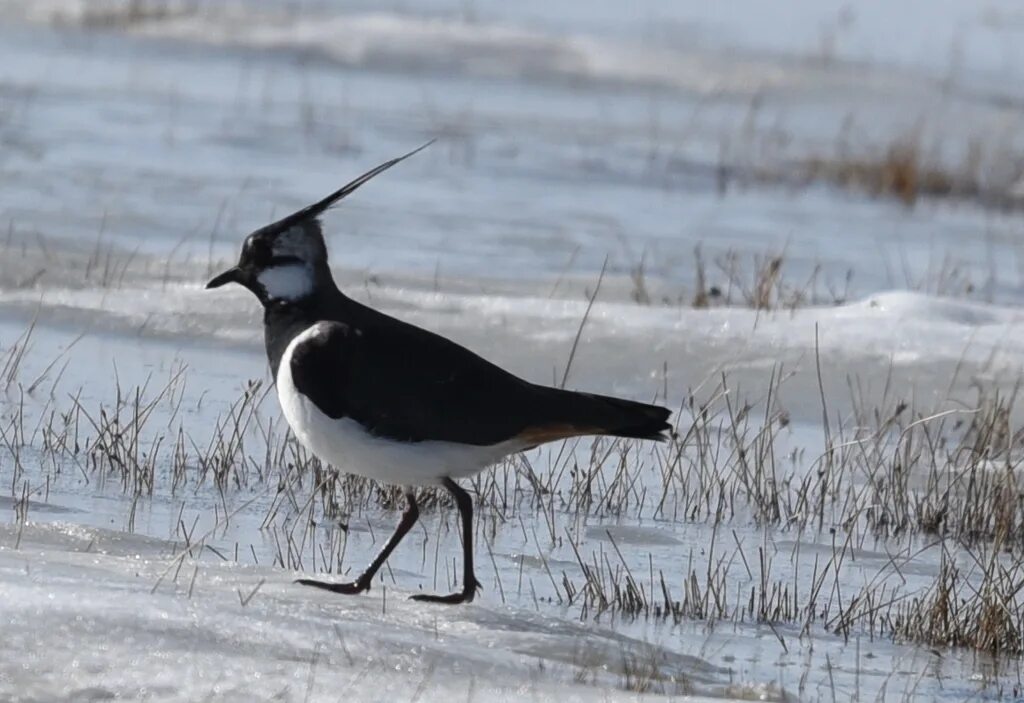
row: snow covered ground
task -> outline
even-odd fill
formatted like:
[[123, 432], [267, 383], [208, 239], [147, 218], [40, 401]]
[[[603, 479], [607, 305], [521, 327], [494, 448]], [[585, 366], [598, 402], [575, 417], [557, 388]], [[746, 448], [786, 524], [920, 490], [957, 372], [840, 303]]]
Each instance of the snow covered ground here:
[[[901, 507], [887, 490], [903, 471], [895, 447], [933, 457], [975, 433], [979, 400], [1013, 399], [1024, 362], [1021, 190], [1022, 16], [1014, 2], [724, 3], [518, 2], [338, 3], [0, 0], [0, 486], [0, 700], [633, 700], [640, 698], [811, 700], [1002, 699], [1021, 691], [1020, 659], [897, 637], [872, 625], [871, 612], [925, 597], [951, 562], [970, 580], [987, 548], [938, 530], [867, 530], [859, 520], [881, 506]], [[337, 278], [355, 298], [454, 338], [532, 381], [559, 381], [584, 318], [568, 386], [672, 404], [685, 440], [682, 476], [665, 448], [584, 445], [541, 449], [480, 479], [477, 560], [484, 591], [468, 608], [423, 607], [405, 596], [449, 587], [459, 551], [450, 508], [433, 504], [368, 596], [344, 599], [293, 585], [300, 573], [359, 569], [397, 519], [393, 500], [334, 483], [335, 512], [287, 450], [274, 400], [237, 405], [252, 381], [268, 382], [256, 304], [243, 291], [204, 292], [202, 284], [254, 227], [321, 196], [357, 173], [436, 136], [437, 144], [367, 187], [325, 219]], [[809, 161], [875, 157], [908, 142], [934, 167], [970, 175], [975, 188], [907, 204], [807, 175]], [[689, 608], [683, 617], [592, 606], [596, 585], [632, 582], [652, 605], [665, 587]], [[799, 501], [763, 501], [763, 490], [797, 496], [804, 478], [823, 475], [830, 442], [845, 459], [819, 523]], [[903, 508], [923, 511], [962, 465], [911, 463]], [[780, 258], [769, 311], [747, 305], [770, 258]], [[246, 438], [213, 470], [215, 440], [243, 414]], [[983, 474], [1016, 479], [1019, 446], [981, 462]], [[733, 305], [692, 306], [700, 288], [718, 287]], [[1011, 401], [1004, 417], [1011, 438], [1022, 417]], [[884, 482], [862, 470], [869, 458], [887, 466]], [[1013, 566], [1019, 544], [991, 562]], [[698, 407], [707, 401], [714, 419], [702, 426]], [[748, 456], [771, 476], [747, 471]]]
[[[0, 696], [10, 701], [158, 700], [363, 700], [522, 700], [586, 700], [593, 692], [573, 679], [577, 667], [599, 682], [612, 678], [632, 661], [655, 661], [663, 675], [678, 683], [678, 690], [719, 699], [736, 695], [758, 697], [771, 688], [729, 685], [726, 671], [696, 657], [686, 656], [603, 629], [518, 611], [472, 606], [459, 609], [425, 609], [392, 592], [387, 602], [377, 597], [338, 600], [303, 591], [290, 582], [294, 574], [280, 570], [206, 561], [178, 572], [177, 546], [162, 540], [61, 522], [54, 524], [4, 525], [0, 553], [0, 605], [5, 629], [0, 648]], [[631, 700], [635, 696], [606, 687], [601, 696], [608, 700]]]

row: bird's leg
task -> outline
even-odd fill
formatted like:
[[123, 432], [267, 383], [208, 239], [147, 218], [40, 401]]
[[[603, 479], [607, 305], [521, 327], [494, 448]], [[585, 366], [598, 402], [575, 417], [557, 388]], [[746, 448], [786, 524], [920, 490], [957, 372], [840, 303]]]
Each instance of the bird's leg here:
[[395, 531], [367, 569], [354, 582], [342, 583], [327, 582], [309, 579], [297, 579], [296, 583], [323, 589], [342, 594], [357, 594], [370, 589], [374, 577], [394, 549], [417, 521], [419, 513], [415, 497], [411, 491], [405, 492], [406, 508]]
[[473, 534], [472, 515], [473, 511], [472, 498], [468, 493], [449, 478], [445, 478], [442, 483], [455, 499], [462, 522], [462, 538], [464, 554], [464, 566], [463, 587], [461, 592], [445, 595], [417, 594], [410, 597], [414, 600], [428, 602], [455, 604], [472, 601], [480, 585], [475, 576], [473, 565], [473, 549], [472, 544]]

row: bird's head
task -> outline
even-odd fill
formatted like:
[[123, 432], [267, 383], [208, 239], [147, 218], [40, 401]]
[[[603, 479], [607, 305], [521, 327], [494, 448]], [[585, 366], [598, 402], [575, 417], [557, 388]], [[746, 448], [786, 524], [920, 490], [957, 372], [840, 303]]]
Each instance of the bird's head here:
[[238, 283], [251, 291], [265, 305], [275, 302], [298, 302], [311, 296], [321, 286], [331, 281], [326, 248], [319, 221], [315, 217], [292, 222], [280, 221], [257, 230], [245, 238], [238, 263], [210, 280], [206, 285], [207, 289], [220, 287], [228, 283]]
[[253, 292], [264, 306], [274, 303], [297, 303], [309, 298], [324, 286], [333, 285], [329, 267], [327, 251], [319, 219], [322, 213], [378, 174], [430, 145], [431, 141], [409, 153], [386, 162], [365, 173], [322, 200], [251, 233], [244, 242], [238, 264], [216, 276], [206, 284], [206, 289], [217, 288], [229, 283], [238, 283]]

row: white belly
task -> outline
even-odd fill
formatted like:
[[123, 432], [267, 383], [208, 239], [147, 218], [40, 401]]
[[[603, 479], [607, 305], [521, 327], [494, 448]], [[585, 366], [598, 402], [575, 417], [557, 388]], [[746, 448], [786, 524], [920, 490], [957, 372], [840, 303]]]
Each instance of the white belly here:
[[293, 349], [315, 331], [315, 325], [292, 340], [283, 354], [277, 376], [277, 394], [284, 417], [300, 442], [322, 461], [341, 471], [385, 482], [406, 485], [422, 485], [437, 484], [445, 477], [456, 479], [472, 475], [523, 447], [517, 442], [505, 442], [494, 445], [480, 446], [441, 441], [401, 442], [371, 435], [357, 422], [349, 418], [334, 419], [322, 413], [309, 398], [299, 393], [293, 382], [290, 365]]

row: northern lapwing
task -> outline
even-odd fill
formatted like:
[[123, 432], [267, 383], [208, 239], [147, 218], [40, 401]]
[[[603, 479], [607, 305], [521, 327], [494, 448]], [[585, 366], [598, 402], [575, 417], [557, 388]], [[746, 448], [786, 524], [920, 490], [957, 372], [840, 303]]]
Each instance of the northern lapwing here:
[[461, 591], [450, 595], [413, 595], [416, 600], [446, 603], [470, 602], [479, 586], [473, 569], [472, 526], [473, 500], [455, 481], [473, 475], [507, 455], [553, 441], [584, 435], [599, 435], [664, 440], [671, 430], [667, 408], [628, 400], [543, 386], [523, 380], [450, 340], [380, 312], [347, 297], [334, 283], [319, 219], [326, 210], [373, 178], [428, 145], [377, 166], [318, 202], [251, 233], [244, 242], [238, 264], [207, 282], [207, 289], [235, 282], [252, 291], [264, 308], [265, 345], [283, 414], [297, 439], [319, 459], [341, 471], [403, 486], [407, 506], [394, 533], [367, 569], [350, 584], [301, 579], [298, 583], [348, 595], [368, 590], [378, 570], [419, 517], [413, 486], [441, 485], [453, 496], [461, 517], [464, 567]]

